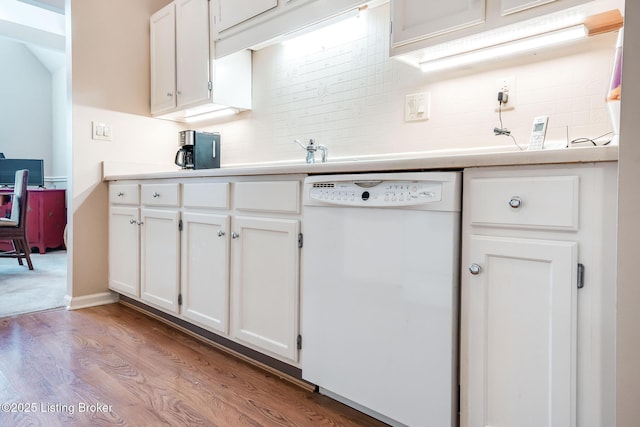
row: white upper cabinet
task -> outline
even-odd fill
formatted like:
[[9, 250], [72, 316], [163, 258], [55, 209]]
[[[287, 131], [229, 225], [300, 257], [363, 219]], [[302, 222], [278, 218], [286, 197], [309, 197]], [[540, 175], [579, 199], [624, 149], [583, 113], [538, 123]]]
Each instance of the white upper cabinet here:
[[206, 101], [210, 98], [211, 92], [209, 86], [210, 79], [209, 30], [208, 2], [204, 0], [177, 0], [176, 5], [176, 75], [177, 107], [184, 107]]
[[252, 48], [281, 36], [309, 26], [357, 7], [364, 4], [367, 0], [212, 0], [212, 41], [215, 45], [215, 57], [219, 58], [243, 49]]
[[150, 19], [151, 67], [151, 114], [156, 115], [207, 101], [210, 97], [210, 78], [209, 31], [208, 4], [207, 0], [177, 0], [152, 15]]
[[176, 107], [175, 84], [176, 86], [176, 45], [175, 22], [175, 5], [171, 3], [152, 15], [150, 21], [150, 44], [151, 66], [151, 110], [152, 114], [156, 114], [171, 110]]
[[151, 115], [174, 120], [181, 121], [193, 114], [200, 114], [226, 107], [232, 107], [243, 110], [251, 109], [251, 53], [247, 51], [240, 51], [219, 61], [211, 61], [209, 27], [210, 23], [209, 0], [176, 0], [151, 16], [150, 21], [151, 106]]
[[557, 0], [501, 0], [501, 12], [502, 16], [518, 12], [547, 3], [551, 3]]
[[485, 12], [485, 2], [478, 0], [451, 0], [447, 1], [435, 0], [406, 0], [393, 2], [393, 38], [394, 42], [406, 42], [416, 39], [435, 36], [439, 34], [474, 25], [484, 22]]
[[589, 0], [418, 0], [391, 0], [392, 33], [391, 38], [391, 55], [408, 54], [435, 45], [463, 38], [560, 11], [591, 2]]
[[215, 14], [216, 18], [216, 27], [217, 31], [222, 31], [256, 16], [278, 5], [278, 0], [219, 0], [215, 2], [217, 9]]

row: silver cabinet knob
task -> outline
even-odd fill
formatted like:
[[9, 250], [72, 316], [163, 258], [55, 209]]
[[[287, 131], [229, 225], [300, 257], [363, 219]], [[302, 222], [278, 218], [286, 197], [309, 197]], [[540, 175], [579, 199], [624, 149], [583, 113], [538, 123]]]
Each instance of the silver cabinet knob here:
[[142, 221], [137, 221], [137, 225], [142, 225], [145, 223]]
[[134, 219], [130, 219], [130, 224], [136, 224], [136, 220]]
[[474, 263], [469, 266], [469, 272], [473, 275], [478, 275], [481, 271], [482, 270], [479, 264]]
[[154, 192], [152, 195], [152, 197], [157, 198], [161, 195], [157, 192]]
[[171, 92], [167, 92], [167, 97], [172, 97], [173, 95], [173, 93]]
[[236, 239], [240, 237], [239, 233], [235, 232], [232, 232], [232, 236], [231, 234], [232, 239]]
[[220, 230], [217, 232], [217, 236], [220, 237], [224, 236], [226, 233], [224, 231]]
[[123, 197], [124, 195], [124, 193], [122, 192], [118, 192], [117, 195], [119, 197]]
[[522, 205], [522, 201], [520, 197], [518, 196], [512, 196], [508, 203], [510, 207], [514, 208], [518, 208]]

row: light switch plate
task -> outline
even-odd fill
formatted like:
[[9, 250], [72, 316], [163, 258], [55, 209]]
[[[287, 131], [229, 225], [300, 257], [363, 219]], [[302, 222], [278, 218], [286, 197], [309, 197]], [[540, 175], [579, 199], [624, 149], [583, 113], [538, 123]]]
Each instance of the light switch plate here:
[[428, 120], [430, 117], [430, 92], [423, 92], [419, 93], [409, 94], [405, 96], [405, 122], [419, 121]]
[[111, 125], [103, 122], [92, 121], [92, 139], [96, 140], [107, 141], [111, 141], [112, 135], [112, 129]]

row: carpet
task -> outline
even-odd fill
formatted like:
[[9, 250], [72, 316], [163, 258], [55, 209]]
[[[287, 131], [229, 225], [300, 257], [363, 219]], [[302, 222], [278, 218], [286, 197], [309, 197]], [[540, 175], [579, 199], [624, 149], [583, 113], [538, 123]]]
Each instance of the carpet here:
[[63, 249], [42, 254], [31, 254], [34, 270], [29, 270], [26, 264], [21, 267], [16, 259], [4, 258], [0, 260], [0, 318], [20, 314], [53, 309], [65, 306], [64, 298], [66, 294], [67, 270], [67, 253]]

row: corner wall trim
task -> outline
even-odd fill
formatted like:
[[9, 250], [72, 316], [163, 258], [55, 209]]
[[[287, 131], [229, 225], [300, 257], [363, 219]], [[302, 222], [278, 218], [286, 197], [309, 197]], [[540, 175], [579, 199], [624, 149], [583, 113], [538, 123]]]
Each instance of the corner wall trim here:
[[65, 301], [67, 310], [73, 310], [95, 306], [109, 304], [118, 302], [119, 298], [119, 294], [112, 292], [104, 292], [100, 293], [77, 297], [72, 297], [68, 295], [65, 296]]

